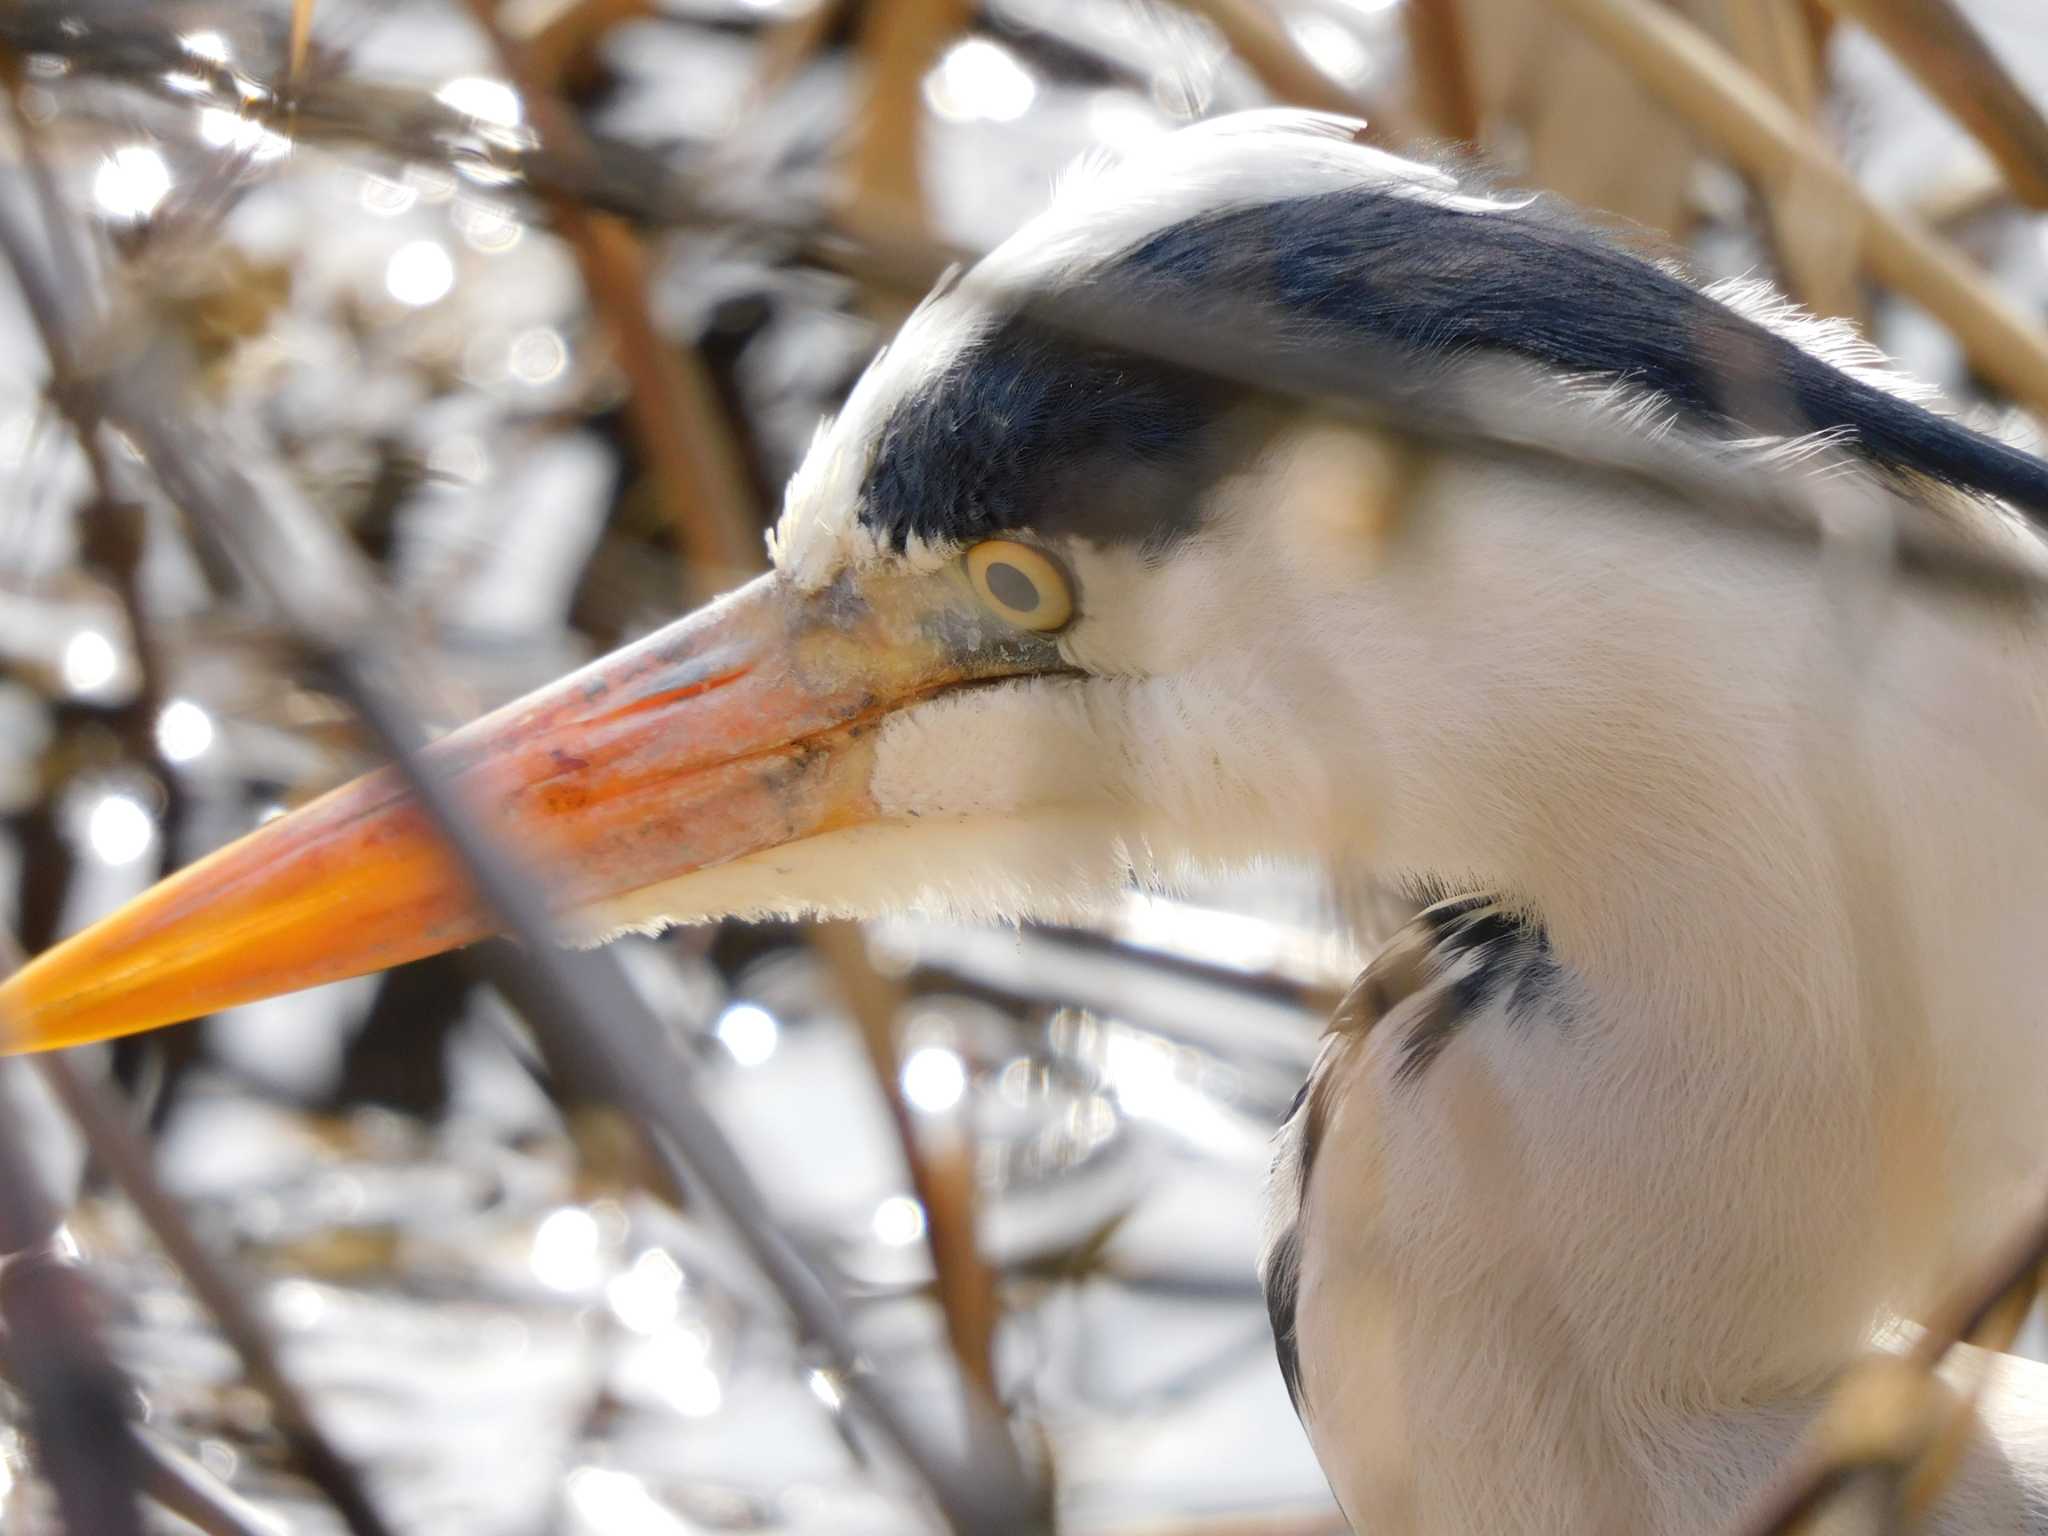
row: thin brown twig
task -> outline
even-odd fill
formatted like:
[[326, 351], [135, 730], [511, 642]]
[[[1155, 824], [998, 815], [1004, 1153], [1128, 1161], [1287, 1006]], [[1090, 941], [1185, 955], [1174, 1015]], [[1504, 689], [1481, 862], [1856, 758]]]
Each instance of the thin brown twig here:
[[1436, 133], [1463, 144], [1478, 144], [1481, 132], [1480, 115], [1461, 0], [1411, 0], [1403, 9], [1404, 26], [1413, 65], [1416, 96], [1425, 120]]
[[529, 37], [526, 44], [535, 65], [543, 77], [569, 88], [594, 70], [597, 50], [604, 38], [617, 26], [653, 14], [652, 0], [581, 0], [562, 9]]
[[763, 107], [801, 72], [805, 65], [818, 54], [847, 9], [851, 0], [821, 0], [768, 27], [758, 44], [754, 69], [739, 118], [743, 122]]
[[311, 44], [312, 26], [317, 0], [293, 0], [289, 28], [287, 58], [287, 84], [294, 87], [304, 75]]
[[863, 99], [854, 123], [848, 168], [849, 188], [843, 211], [854, 228], [871, 227], [920, 234], [929, 232], [924, 183], [922, 80], [944, 44], [963, 30], [971, 14], [967, 0], [866, 0], [857, 43], [863, 75]]
[[1261, 0], [1179, 0], [1183, 8], [1207, 20], [1266, 88], [1281, 102], [1364, 118], [1368, 140], [1389, 147], [1413, 141], [1420, 136], [1406, 115], [1385, 102], [1373, 100], [1354, 87], [1334, 79], [1311, 60], [1293, 40], [1273, 8]]
[[[647, 301], [649, 269], [646, 253], [634, 232], [618, 219], [594, 212], [572, 195], [557, 191], [545, 195], [554, 222], [575, 252], [591, 304], [600, 317], [629, 385], [628, 410], [648, 475], [704, 598], [761, 568], [764, 559], [753, 486], [700, 357], [664, 341], [653, 324]], [[479, 27], [487, 34], [521, 97], [543, 147], [591, 180], [597, 159], [579, 123], [525, 43], [505, 33], [491, 0], [465, 0]]]
[[968, 1383], [992, 1409], [998, 1402], [992, 1353], [1000, 1306], [994, 1275], [982, 1259], [977, 1238], [972, 1128], [948, 1125], [931, 1137], [921, 1134], [903, 1094], [900, 1078], [902, 1060], [896, 1024], [902, 1005], [902, 989], [874, 968], [857, 923], [822, 923], [813, 928], [813, 944], [830, 965], [855, 1018], [880, 1091], [888, 1105], [914, 1191], [925, 1212], [927, 1237], [935, 1272], [937, 1293], [953, 1352]]
[[[61, 1213], [44, 1187], [41, 1172], [20, 1142], [16, 1117], [0, 1112], [0, 1368], [26, 1404], [42, 1470], [54, 1492], [66, 1529], [96, 1536], [142, 1536], [144, 1527], [137, 1499], [143, 1469], [127, 1413], [129, 1384], [108, 1353], [100, 1333], [100, 1303], [87, 1276], [58, 1250]], [[0, 930], [0, 979], [18, 969], [23, 957], [11, 934]], [[12, 1064], [0, 1063], [0, 1103], [11, 1086]]]
[[[38, 330], [51, 366], [53, 403], [74, 433], [100, 501], [111, 506], [122, 502], [98, 431], [99, 423], [62, 385], [76, 372], [76, 359], [70, 354], [59, 316], [38, 311], [31, 317]], [[9, 118], [21, 146], [22, 162], [38, 202], [46, 213], [61, 199], [50, 166], [42, 151], [40, 129], [21, 106], [22, 56], [10, 50], [0, 63], [7, 93]], [[60, 264], [84, 264], [84, 250], [74, 241], [53, 250]], [[65, 238], [46, 229], [46, 237], [58, 242]], [[141, 664], [152, 665], [152, 658], [144, 657]]]
[[41, 1471], [53, 1491], [64, 1530], [100, 1536], [141, 1536], [145, 1529], [138, 1501], [143, 1469], [128, 1415], [131, 1387], [106, 1351], [98, 1326], [99, 1297], [79, 1267], [56, 1250], [53, 1226], [34, 1237], [22, 1218], [34, 1215], [43, 1195], [35, 1186], [37, 1171], [16, 1140], [16, 1126], [0, 1126], [0, 1179], [12, 1187], [0, 1199], [0, 1366], [0, 1374], [23, 1399]]
[[83, 1077], [65, 1056], [55, 1053], [38, 1059], [45, 1081], [80, 1131], [94, 1155], [132, 1205], [234, 1349], [249, 1380], [270, 1402], [286, 1439], [306, 1473], [358, 1536], [390, 1536], [391, 1528], [372, 1500], [360, 1475], [323, 1430], [311, 1406], [286, 1370], [269, 1332], [248, 1299], [245, 1287], [199, 1237], [175, 1200], [157, 1178], [149, 1150], [102, 1087]]
[[2039, 1212], [2009, 1237], [1975, 1276], [1956, 1291], [1937, 1312], [1909, 1357], [1924, 1368], [1931, 1368], [1957, 1343], [1973, 1338], [2010, 1298], [2031, 1287], [2038, 1288], [2048, 1259], [2048, 1200], [2044, 1200]]
[[206, 1536], [283, 1536], [282, 1524], [248, 1502], [205, 1470], [144, 1431], [134, 1435], [143, 1465], [142, 1486], [150, 1499]]

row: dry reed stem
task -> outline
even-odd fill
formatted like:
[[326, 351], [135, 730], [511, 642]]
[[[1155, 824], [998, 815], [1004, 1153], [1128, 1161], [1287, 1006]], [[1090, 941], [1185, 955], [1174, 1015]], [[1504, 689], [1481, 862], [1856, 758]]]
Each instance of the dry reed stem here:
[[2048, 117], [2024, 90], [1968, 18], [1949, 0], [1826, 0], [1837, 12], [1865, 26], [1986, 150], [2002, 170], [2014, 195], [2033, 208], [2048, 208]]
[[655, 331], [642, 299], [648, 288], [648, 262], [644, 246], [624, 220], [578, 209], [571, 220], [589, 290], [611, 294], [596, 304], [611, 313], [616, 354], [632, 388], [628, 407], [655, 492], [691, 566], [689, 577], [694, 595], [701, 600], [717, 595], [763, 568], [766, 559], [756, 494], [707, 368], [695, 348], [670, 345]]
[[1996, 1322], [2002, 1310], [2016, 1297], [2041, 1287], [2048, 1264], [2048, 1198], [2034, 1217], [2004, 1242], [1976, 1276], [1953, 1294], [1936, 1314], [1911, 1355], [1917, 1364], [1930, 1369], [1957, 1343], [1976, 1338], [1985, 1327]]
[[302, 77], [310, 50], [311, 32], [316, 0], [293, 0], [288, 39], [287, 70], [287, 84], [294, 87]]
[[849, 187], [843, 214], [855, 228], [877, 228], [907, 235], [929, 233], [923, 177], [923, 79], [944, 44], [964, 29], [972, 13], [967, 0], [867, 0], [858, 41], [864, 99], [852, 131], [853, 143], [848, 165]]
[[[1604, 0], [1560, 0], [1560, 3], [1572, 4], [1576, 6], [1587, 5], [1599, 5]], [[2039, 1261], [2038, 1256], [2033, 1262], [2038, 1265]], [[928, 1204], [928, 1209], [934, 1208]], [[636, 288], [635, 292], [642, 291]]]
[[757, 48], [755, 65], [739, 118], [743, 122], [754, 112], [760, 110], [816, 56], [848, 7], [849, 0], [818, 0], [807, 8], [768, 27]]
[[1231, 49], [1278, 101], [1363, 118], [1368, 141], [1388, 148], [1423, 137], [1405, 115], [1386, 103], [1372, 101], [1357, 90], [1331, 77], [1305, 55], [1264, 0], [1179, 0], [1182, 8], [1209, 21]]
[[1467, 26], [1466, 39], [1487, 147], [1511, 154], [1518, 178], [1575, 202], [1662, 233], [1675, 244], [1684, 244], [1694, 214], [1688, 191], [1699, 152], [1694, 135], [1600, 45], [1531, 0], [1460, 0]]
[[41, 1204], [42, 1190], [30, 1190], [39, 1172], [18, 1143], [13, 1124], [0, 1128], [0, 1176], [9, 1186], [0, 1220], [0, 1380], [12, 1389], [25, 1412], [25, 1428], [36, 1449], [36, 1468], [54, 1496], [60, 1530], [84, 1536], [144, 1536], [148, 1529], [139, 1502], [145, 1467], [130, 1420], [133, 1387], [106, 1350], [99, 1323], [107, 1307], [80, 1267], [61, 1254], [54, 1229], [24, 1242], [24, 1210]]
[[[1901, 1373], [1935, 1383], [1938, 1368], [1957, 1344], [1983, 1339], [1993, 1350], [2009, 1345], [2030, 1303], [2048, 1277], [2048, 1199], [2038, 1212], [1992, 1254], [1979, 1271], [1946, 1298], [1913, 1348], [1895, 1363]], [[1786, 1536], [1819, 1510], [1858, 1470], [1812, 1452], [1796, 1459], [1758, 1501], [1754, 1513], [1736, 1528], [1745, 1536]], [[1919, 1456], [1903, 1467], [1907, 1499], [1917, 1512], [1932, 1502], [1959, 1462], [1962, 1443], [1974, 1429], [1975, 1391], [1949, 1402]]]
[[241, 1281], [197, 1234], [176, 1200], [157, 1178], [148, 1144], [127, 1122], [108, 1092], [78, 1072], [66, 1055], [58, 1052], [38, 1059], [44, 1079], [99, 1162], [129, 1201], [236, 1354], [248, 1379], [273, 1407], [282, 1432], [302, 1470], [333, 1505], [356, 1536], [390, 1536], [392, 1529], [370, 1496], [360, 1474], [329, 1437], [283, 1364], [282, 1356]]
[[[36, 318], [51, 370], [51, 398], [80, 448], [95, 493], [81, 511], [82, 557], [88, 566], [97, 567], [114, 592], [124, 618], [138, 677], [134, 696], [114, 711], [123, 746], [150, 774], [162, 791], [162, 834], [158, 841], [157, 876], [169, 875], [176, 861], [176, 846], [187, 816], [187, 798], [180, 777], [165, 757], [156, 726], [169, 695], [155, 623], [142, 594], [141, 570], [146, 534], [144, 509], [123, 492], [114, 476], [95, 416], [67, 385], [75, 362], [65, 355], [50, 317]], [[40, 126], [22, 109], [18, 59], [9, 54], [0, 67], [7, 84], [8, 112], [16, 133], [20, 157], [39, 201], [53, 209], [61, 199]]]
[[154, 1502], [206, 1536], [280, 1536], [281, 1523], [215, 1478], [210, 1472], [145, 1432], [135, 1435], [142, 1465], [141, 1487]]
[[2048, 419], [2048, 331], [2002, 296], [1954, 247], [1909, 217], [1876, 204], [1792, 111], [1699, 29], [1649, 0], [1551, 0], [1621, 59], [1646, 85], [1747, 173], [1763, 182], [1806, 176], [1837, 187], [1871, 271], [1879, 280], [1922, 304], [1952, 330], [1979, 372], [2043, 419]]
[[1733, 53], [1799, 116], [1812, 122], [1824, 105], [1818, 50], [1805, 13], [1778, 0], [1720, 0]]
[[[1791, 295], [1813, 312], [1864, 322], [1863, 305], [1857, 282], [1862, 257], [1853, 238], [1855, 226], [1833, 182], [1796, 172], [1788, 178], [1759, 184], [1782, 272]], [[1816, 46], [1805, 13], [1778, 0], [1723, 0], [1732, 49], [1739, 61], [1773, 89], [1786, 106], [1816, 132], [1823, 99]]]
[[1404, 25], [1414, 71], [1414, 93], [1423, 117], [1435, 132], [1463, 144], [1477, 144], [1480, 137], [1480, 118], [1473, 81], [1461, 0], [1408, 0], [1403, 12]]
[[1827, 0], [1792, 0], [1805, 19], [1812, 38], [1817, 57], [1825, 58], [1836, 24], [1836, 14], [1828, 8]]
[[1913, 214], [1931, 227], [1940, 230], [2006, 204], [2010, 197], [2010, 190], [1998, 168], [1986, 160], [1953, 167], [1943, 181], [1916, 194], [1910, 204]]
[[[102, 1336], [103, 1304], [82, 1267], [64, 1258], [58, 1238], [63, 1217], [43, 1185], [42, 1171], [18, 1138], [19, 1122], [10, 1114], [0, 1114], [0, 1379], [12, 1387], [26, 1411], [27, 1428], [37, 1447], [37, 1463], [66, 1529], [95, 1536], [145, 1536], [138, 1496], [145, 1470], [140, 1444], [130, 1424], [130, 1383], [115, 1364]], [[19, 968], [24, 956], [11, 931], [0, 926], [0, 980]], [[15, 1064], [0, 1062], [0, 1104], [6, 1104], [6, 1088]]]
[[915, 1193], [923, 1207], [938, 1296], [953, 1352], [966, 1379], [992, 1409], [998, 1405], [993, 1360], [994, 1337], [1001, 1314], [995, 1277], [981, 1257], [977, 1235], [972, 1127], [943, 1126], [935, 1136], [922, 1135], [900, 1086], [901, 1053], [895, 1024], [903, 1001], [901, 988], [876, 970], [869, 959], [858, 923], [821, 923], [812, 928], [813, 943], [832, 968], [841, 991], [851, 1007], [880, 1090], [889, 1109]]
[[[670, 346], [656, 331], [647, 305], [648, 261], [639, 239], [621, 219], [593, 212], [574, 196], [558, 191], [543, 194], [555, 224], [576, 255], [583, 282], [629, 385], [628, 414], [649, 478], [686, 561], [695, 598], [706, 599], [760, 568], [764, 559], [752, 484], [705, 369], [695, 352]], [[519, 90], [543, 149], [594, 176], [596, 155], [576, 119], [528, 48], [500, 27], [492, 0], [466, 0], [469, 10], [491, 40], [511, 81]]]
[[550, 81], [566, 82], [579, 77], [592, 63], [594, 52], [607, 33], [620, 24], [652, 15], [654, 10], [652, 0], [582, 0], [556, 14], [524, 41], [536, 68]]

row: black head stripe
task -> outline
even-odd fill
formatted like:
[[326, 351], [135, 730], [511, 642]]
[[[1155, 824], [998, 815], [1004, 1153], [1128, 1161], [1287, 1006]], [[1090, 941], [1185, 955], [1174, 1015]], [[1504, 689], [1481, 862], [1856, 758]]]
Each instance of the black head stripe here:
[[900, 552], [910, 539], [966, 543], [1003, 530], [1078, 531], [1107, 542], [1164, 543], [1185, 524], [1203, 480], [1215, 470], [1215, 444], [1208, 431], [1226, 403], [1227, 391], [1213, 381], [1104, 348], [1080, 348], [1022, 319], [1012, 319], [970, 347], [962, 359], [895, 409], [884, 428], [863, 492], [862, 518]]
[[[1467, 351], [1500, 351], [1576, 375], [1622, 379], [1662, 396], [1700, 427], [1750, 434], [1840, 433], [1844, 448], [1880, 468], [1915, 472], [2048, 514], [2048, 465], [1844, 373], [1547, 204], [1469, 209], [1369, 186], [1201, 215], [1163, 230], [1093, 269], [1090, 292], [1109, 301], [1126, 292], [1156, 313], [1183, 315], [1191, 333], [1255, 321], [1264, 344], [1312, 356], [1370, 345], [1427, 362]], [[1230, 396], [1212, 380], [1108, 347], [1079, 347], [1018, 318], [994, 327], [939, 377], [900, 403], [885, 425], [864, 489], [863, 519], [900, 548], [911, 537], [964, 542], [1006, 529], [1077, 530], [1104, 539], [1163, 545], [1188, 526], [1200, 488], [1229, 458], [1214, 430]]]
[[1772, 435], [1842, 430], [1850, 448], [1876, 464], [1924, 474], [2048, 512], [2048, 465], [1847, 374], [1617, 244], [1548, 202], [1475, 211], [1368, 188], [1213, 214], [1160, 232], [1127, 258], [1132, 266], [1183, 275], [1217, 293], [1262, 294], [1276, 323], [1303, 349], [1353, 335], [1426, 355], [1481, 348], [1507, 352], [1568, 371], [1623, 379], [1650, 389], [1705, 423]]
[[1303, 1398], [1296, 1318], [1300, 1278], [1301, 1253], [1298, 1228], [1292, 1225], [1272, 1244], [1261, 1277], [1272, 1329], [1278, 1364], [1297, 1414], [1306, 1418], [1307, 1409]]

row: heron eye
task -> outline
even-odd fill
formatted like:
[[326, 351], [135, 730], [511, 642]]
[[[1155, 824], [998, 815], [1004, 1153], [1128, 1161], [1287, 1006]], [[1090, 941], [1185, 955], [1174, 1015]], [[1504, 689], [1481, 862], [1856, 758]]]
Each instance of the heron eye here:
[[1072, 582], [1054, 559], [1036, 546], [1004, 539], [983, 540], [967, 552], [967, 570], [978, 594], [993, 611], [1020, 627], [1045, 632], [1061, 629], [1074, 615]]

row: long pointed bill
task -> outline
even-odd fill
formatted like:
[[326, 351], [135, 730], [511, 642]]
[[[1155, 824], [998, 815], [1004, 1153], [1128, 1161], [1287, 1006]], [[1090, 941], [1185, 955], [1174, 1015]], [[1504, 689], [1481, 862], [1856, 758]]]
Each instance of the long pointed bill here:
[[[954, 686], [1057, 667], [1049, 642], [997, 625], [977, 608], [964, 582], [943, 573], [916, 578], [894, 575], [805, 595], [773, 575], [434, 744], [427, 756], [469, 794], [477, 811], [545, 880], [555, 911], [572, 920], [579, 909], [757, 851], [871, 820], [872, 733], [890, 712]], [[60, 1047], [122, 1035], [443, 951], [487, 935], [491, 924], [395, 771], [387, 768], [344, 786], [169, 878], [0, 984], [0, 1054]]]

